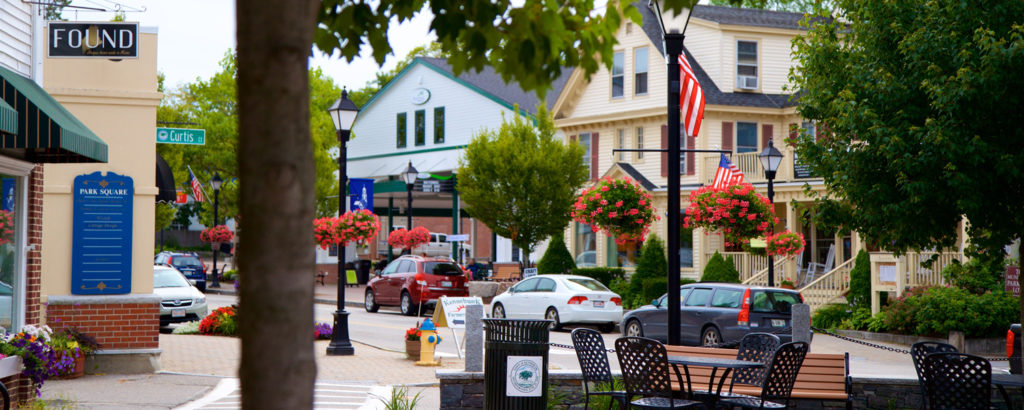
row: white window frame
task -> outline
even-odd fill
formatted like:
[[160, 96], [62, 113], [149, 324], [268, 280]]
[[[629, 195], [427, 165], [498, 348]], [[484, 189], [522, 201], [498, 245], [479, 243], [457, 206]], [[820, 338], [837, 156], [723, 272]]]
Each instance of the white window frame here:
[[[610, 85], [610, 95], [612, 99], [619, 99], [624, 98], [626, 85], [625, 82], [625, 56], [624, 51], [615, 51], [613, 55], [613, 65], [610, 72], [611, 76]], [[622, 82], [621, 93], [616, 96], [615, 83], [617, 77]], [[617, 58], [622, 64], [617, 67], [615, 62]], [[616, 73], [616, 69], [619, 69], [618, 73]]]
[[[635, 49], [634, 48], [633, 57], [634, 79], [634, 96], [641, 96], [649, 94], [650, 66], [650, 62], [649, 47], [640, 47]], [[644, 61], [644, 71], [638, 71], [639, 64], [637, 62], [642, 60], [637, 53], [643, 51], [645, 55], [643, 59]], [[644, 91], [639, 93], [638, 88], [641, 83], [638, 77], [641, 73], [645, 75], [643, 81]]]
[[0, 174], [12, 176], [16, 178], [15, 206], [17, 207], [15, 237], [14, 242], [15, 248], [14, 279], [15, 283], [11, 284], [13, 288], [12, 322], [10, 331], [16, 331], [24, 326], [25, 322], [26, 298], [27, 245], [28, 217], [28, 177], [36, 165], [31, 163], [3, 156], [0, 156]]
[[[591, 162], [592, 154], [591, 156], [592, 144], [592, 133], [588, 132], [583, 133], [579, 133], [577, 137], [577, 142], [584, 146], [585, 149], [582, 161], [584, 165], [587, 169], [587, 175], [590, 175], [591, 171]], [[587, 142], [584, 144], [584, 136]]]
[[[636, 150], [644, 150], [644, 127], [640, 127], [636, 127]], [[643, 151], [637, 151], [636, 156], [637, 162], [641, 162], [643, 158]]]
[[[738, 39], [736, 42], [736, 88], [738, 89], [751, 91], [760, 89], [761, 84], [759, 80], [760, 76], [759, 63], [759, 59], [760, 51], [759, 42], [755, 40]], [[753, 44], [755, 48], [754, 53], [754, 64], [740, 62], [740, 43], [748, 43]], [[740, 74], [740, 69], [745, 67], [748, 68], [753, 66], [754, 72], [753, 76]], [[746, 87], [746, 79], [751, 77], [754, 79], [755, 85], [754, 87]]]
[[[679, 146], [681, 150], [687, 149], [686, 141], [687, 141], [685, 126], [682, 122], [680, 122], [679, 131], [680, 132], [679, 139]], [[679, 169], [680, 175], [687, 175], [686, 164], [686, 160], [687, 156], [686, 153], [682, 153], [679, 157]]]
[[[621, 150], [623, 149], [627, 149], [626, 134], [624, 127], [617, 129], [617, 148]], [[629, 158], [628, 153], [624, 152], [619, 152], [617, 156], [619, 162], [627, 162]]]
[[[758, 152], [759, 148], [759, 142], [758, 123], [749, 121], [736, 121], [734, 140], [735, 140], [734, 147], [734, 152], [738, 153], [753, 152]], [[754, 141], [753, 150], [749, 151], [740, 151], [739, 140], [740, 128], [740, 124], [753, 124], [754, 134]]]

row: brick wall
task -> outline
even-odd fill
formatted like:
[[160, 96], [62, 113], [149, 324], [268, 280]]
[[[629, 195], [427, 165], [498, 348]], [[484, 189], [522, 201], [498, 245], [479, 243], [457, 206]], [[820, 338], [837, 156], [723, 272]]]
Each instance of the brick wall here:
[[26, 252], [26, 275], [25, 324], [37, 325], [43, 322], [42, 317], [40, 298], [41, 284], [41, 252], [42, 244], [41, 240], [42, 230], [43, 172], [45, 167], [38, 163], [28, 177], [28, 225], [27, 230], [28, 246], [34, 246], [33, 250]]
[[103, 346], [103, 350], [136, 349], [154, 349], [159, 347], [159, 303], [88, 303], [56, 304], [52, 303], [47, 306], [47, 323], [55, 329], [72, 326], [85, 333], [93, 336]]

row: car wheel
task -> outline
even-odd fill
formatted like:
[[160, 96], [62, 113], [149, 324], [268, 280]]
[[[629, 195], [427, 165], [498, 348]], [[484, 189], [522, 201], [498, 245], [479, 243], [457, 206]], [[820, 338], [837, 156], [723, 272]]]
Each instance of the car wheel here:
[[600, 326], [600, 331], [603, 333], [612, 333], [614, 332], [616, 328], [616, 324], [614, 323], [608, 323]]
[[560, 323], [559, 315], [557, 311], [554, 307], [549, 307], [545, 315], [545, 319], [553, 321], [550, 327], [551, 330], [560, 330], [562, 326], [561, 321]]
[[412, 316], [416, 314], [416, 310], [411, 299], [411, 295], [407, 291], [403, 291], [401, 295], [400, 304], [401, 314], [408, 316]]
[[380, 306], [376, 302], [375, 297], [371, 288], [368, 288], [366, 291], [364, 301], [364, 306], [366, 311], [372, 313], [377, 312]]
[[502, 319], [506, 318], [506, 315], [503, 306], [499, 303], [494, 305], [492, 309], [492, 318], [498, 319]]
[[712, 346], [717, 344], [721, 342], [721, 338], [719, 332], [716, 328], [712, 326], [705, 329], [702, 335], [702, 346]]
[[634, 319], [629, 321], [625, 327], [623, 332], [624, 336], [629, 337], [643, 337], [643, 330], [642, 326], [639, 321]]

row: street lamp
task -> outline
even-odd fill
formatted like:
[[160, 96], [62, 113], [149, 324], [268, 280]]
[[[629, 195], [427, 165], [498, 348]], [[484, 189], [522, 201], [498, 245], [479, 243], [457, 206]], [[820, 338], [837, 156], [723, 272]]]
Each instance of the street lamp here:
[[[216, 172], [210, 182], [214, 192], [214, 210], [213, 225], [217, 226], [219, 222], [218, 218], [219, 198], [219, 192], [223, 181], [218, 172]], [[213, 254], [213, 269], [212, 282], [210, 285], [211, 288], [219, 288], [220, 286], [217, 268], [217, 262], [220, 244], [214, 245]]]
[[407, 229], [412, 230], [412, 191], [418, 175], [418, 171], [412, 165], [410, 160], [408, 166], [401, 174], [401, 177], [406, 183], [408, 195], [407, 224]]
[[[769, 203], [771, 204], [771, 214], [769, 215], [770, 227], [769, 235], [774, 233], [774, 192], [773, 181], [776, 176], [776, 173], [783, 157], [782, 153], [774, 147], [773, 142], [770, 138], [768, 144], [758, 156], [765, 173], [768, 182], [767, 189]], [[768, 258], [768, 286], [774, 286], [774, 258], [769, 253]]]
[[[348, 98], [347, 90], [343, 88], [340, 98], [327, 110], [338, 133], [339, 149], [338, 163], [339, 167], [339, 206], [338, 210], [339, 216], [345, 213], [347, 198], [347, 155], [346, 146], [350, 136], [353, 123], [360, 109]], [[345, 290], [347, 283], [347, 275], [344, 267], [345, 261], [345, 248], [339, 243], [337, 268], [338, 276], [337, 308], [334, 314], [334, 324], [331, 341], [327, 349], [327, 355], [354, 355], [354, 349], [349, 338], [347, 317], [348, 313], [345, 309]]]

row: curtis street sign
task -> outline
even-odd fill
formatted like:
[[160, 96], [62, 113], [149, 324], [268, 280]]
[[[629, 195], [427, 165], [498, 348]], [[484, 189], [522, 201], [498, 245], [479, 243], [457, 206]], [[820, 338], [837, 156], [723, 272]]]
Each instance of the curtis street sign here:
[[157, 127], [156, 140], [157, 143], [174, 144], [201, 145], [205, 145], [205, 129], [189, 129], [167, 128]]

